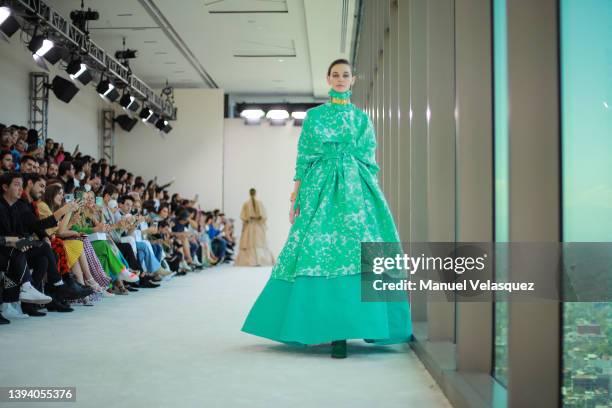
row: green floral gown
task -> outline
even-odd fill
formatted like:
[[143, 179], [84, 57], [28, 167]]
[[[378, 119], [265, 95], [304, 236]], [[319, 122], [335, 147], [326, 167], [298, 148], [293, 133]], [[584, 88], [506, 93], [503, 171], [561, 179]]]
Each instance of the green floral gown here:
[[[378, 183], [376, 175], [379, 170], [375, 160], [376, 139], [372, 123], [367, 115], [351, 103], [341, 104], [328, 102], [307, 111], [299, 140], [294, 180], [301, 180], [294, 208], [299, 208], [300, 212], [290, 229], [287, 240], [273, 268], [269, 279], [244, 322], [242, 331], [292, 345], [318, 344], [343, 339], [370, 339], [379, 344], [390, 344], [408, 341], [412, 335], [409, 302], [361, 302], [361, 242], [400, 242], [399, 236], [387, 203]], [[329, 95], [339, 99], [348, 99], [350, 92], [338, 93], [332, 90]]]

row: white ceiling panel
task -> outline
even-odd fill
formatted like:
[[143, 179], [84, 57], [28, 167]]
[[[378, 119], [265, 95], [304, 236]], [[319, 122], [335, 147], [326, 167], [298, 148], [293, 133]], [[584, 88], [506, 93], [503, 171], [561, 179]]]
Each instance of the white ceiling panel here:
[[[90, 24], [91, 38], [110, 53], [122, 48], [122, 38], [126, 37], [126, 47], [138, 50], [138, 58], [130, 61], [132, 72], [153, 87], [160, 87], [168, 80], [174, 87], [220, 87], [231, 93], [245, 95], [309, 95], [313, 98], [326, 98], [327, 88], [325, 73], [328, 63], [337, 57], [350, 57], [356, 0], [88, 0], [84, 5], [100, 12], [101, 19]], [[80, 0], [47, 0], [50, 4], [68, 18], [71, 10], [80, 8]], [[344, 53], [341, 49], [343, 34], [345, 42]]]

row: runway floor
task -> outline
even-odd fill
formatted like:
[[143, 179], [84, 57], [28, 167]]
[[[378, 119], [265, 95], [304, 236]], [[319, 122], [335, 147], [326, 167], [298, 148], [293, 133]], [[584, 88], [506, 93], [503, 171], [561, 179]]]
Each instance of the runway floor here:
[[226, 265], [173, 279], [157, 289], [143, 289], [136, 293], [104, 299], [91, 307], [75, 306], [75, 312], [67, 314], [50, 313], [45, 317], [13, 320], [10, 325], [0, 326], [0, 386], [76, 386], [77, 403], [52, 404], [30, 403], [0, 404], [22, 408], [29, 406], [108, 407], [293, 407], [394, 407], [411, 408], [450, 407], [443, 394], [408, 345], [376, 346], [355, 340], [349, 342], [349, 358], [342, 360], [330, 359], [328, 346], [313, 346], [300, 350], [244, 333], [240, 329], [247, 313], [269, 276], [270, 268], [248, 268]]

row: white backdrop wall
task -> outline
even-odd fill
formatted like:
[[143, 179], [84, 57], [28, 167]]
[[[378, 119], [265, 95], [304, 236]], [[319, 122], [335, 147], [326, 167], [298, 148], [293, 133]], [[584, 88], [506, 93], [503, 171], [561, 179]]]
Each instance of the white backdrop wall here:
[[[99, 134], [100, 110], [106, 105], [90, 85], [81, 88], [80, 92], [67, 104], [57, 99], [53, 93], [49, 92], [48, 136], [59, 142], [63, 142], [66, 150], [71, 152], [78, 143], [81, 152], [99, 158], [99, 148], [100, 132]], [[19, 33], [15, 33], [9, 44], [0, 40], [0, 73], [2, 73], [0, 80], [0, 122], [7, 125], [16, 124], [28, 127], [29, 111], [29, 73], [42, 71], [34, 62], [29, 51], [19, 39]], [[51, 82], [56, 73], [65, 78], [69, 79], [68, 75], [59, 66], [61, 62], [55, 67], [50, 67], [49, 77]]]
[[297, 144], [301, 128], [292, 125], [282, 126], [271, 126], [265, 122], [259, 126], [246, 126], [241, 119], [225, 119], [224, 180], [224, 191], [225, 213], [236, 220], [236, 236], [242, 229], [242, 223], [239, 217], [242, 205], [249, 197], [248, 191], [253, 186], [257, 191], [257, 198], [263, 202], [268, 216], [268, 224], [267, 236], [270, 249], [277, 257], [286, 240], [290, 226], [288, 218], [290, 206], [289, 198], [293, 188], [293, 179], [297, 149]]
[[222, 209], [223, 173], [223, 89], [175, 89], [175, 99], [178, 110], [178, 120], [170, 123], [174, 130], [163, 137], [153, 127], [140, 122], [129, 133], [116, 126], [115, 163], [120, 167], [128, 169], [136, 175], [141, 175], [147, 180], [157, 176], [160, 183], [165, 183], [174, 177], [177, 181], [168, 189], [172, 193], [176, 192], [187, 198], [193, 198], [194, 194], [199, 194], [199, 201], [205, 210]]

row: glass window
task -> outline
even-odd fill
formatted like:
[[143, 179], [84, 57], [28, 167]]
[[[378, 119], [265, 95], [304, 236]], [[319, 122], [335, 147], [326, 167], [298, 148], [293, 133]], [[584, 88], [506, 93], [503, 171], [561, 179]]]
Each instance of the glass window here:
[[[563, 242], [612, 242], [612, 0], [561, 0], [560, 5], [562, 148], [562, 182]], [[610, 402], [610, 379], [612, 348], [612, 303], [565, 303], [563, 313], [563, 372], [562, 395], [564, 407], [586, 407], [607, 406]]]

